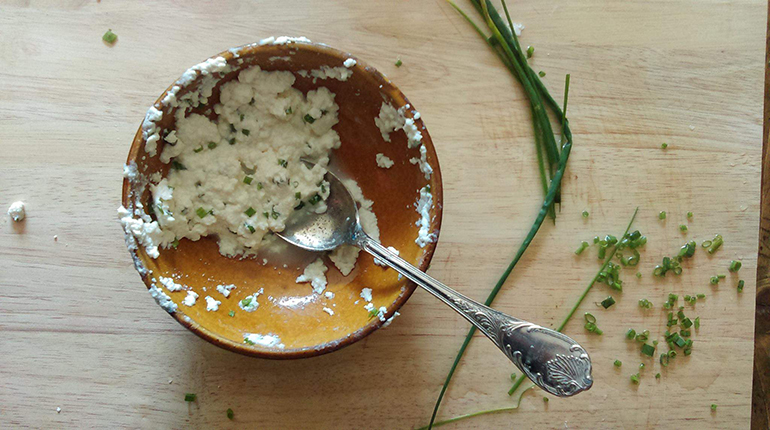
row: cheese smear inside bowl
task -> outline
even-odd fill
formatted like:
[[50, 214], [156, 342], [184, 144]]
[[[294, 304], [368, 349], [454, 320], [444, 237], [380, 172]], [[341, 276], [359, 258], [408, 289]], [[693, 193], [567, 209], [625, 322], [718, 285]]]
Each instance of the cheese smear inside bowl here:
[[[324, 176], [329, 169], [342, 178], [358, 203], [362, 225], [368, 234], [400, 252], [401, 256], [425, 270], [434, 250], [440, 224], [442, 191], [437, 156], [418, 112], [385, 77], [353, 56], [303, 38], [276, 37], [227, 51], [190, 68], [150, 108], [134, 140], [124, 171], [123, 205], [117, 210], [135, 266], [158, 304], [188, 328], [210, 342], [241, 353], [270, 358], [298, 358], [329, 352], [353, 342], [392, 320], [415, 286], [353, 247], [345, 246], [328, 253], [312, 253], [293, 249], [274, 234], [284, 229], [286, 220], [297, 210], [325, 212], [329, 188]], [[300, 160], [313, 161], [312, 169]]]

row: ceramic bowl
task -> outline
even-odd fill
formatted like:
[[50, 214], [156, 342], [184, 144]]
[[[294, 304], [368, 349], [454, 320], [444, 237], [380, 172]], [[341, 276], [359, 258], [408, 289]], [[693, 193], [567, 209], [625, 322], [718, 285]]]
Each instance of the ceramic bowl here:
[[[395, 272], [374, 264], [372, 257], [362, 252], [352, 273], [344, 277], [326, 257], [328, 290], [334, 293], [334, 300], [314, 293], [309, 285], [294, 282], [316, 255], [303, 255], [285, 263], [278, 255], [264, 264], [261, 258], [234, 259], [220, 255], [215, 238], [203, 238], [197, 241], [181, 240], [177, 248], [160, 249], [159, 258], [150, 258], [142, 247], [130, 251], [146, 286], [158, 285], [178, 306], [172, 316], [181, 324], [211, 343], [242, 354], [275, 359], [308, 357], [330, 352], [354, 343], [381, 327], [409, 298], [416, 286]], [[234, 78], [240, 70], [256, 64], [264, 70], [286, 70], [294, 72], [297, 80], [293, 86], [303, 92], [323, 86], [335, 93], [339, 111], [339, 122], [335, 127], [343, 145], [332, 152], [330, 170], [356, 180], [367, 198], [374, 202], [373, 209], [378, 219], [383, 244], [397, 248], [401, 256], [422, 270], [427, 269], [436, 245], [436, 240], [422, 248], [414, 242], [418, 235], [416, 204], [420, 189], [429, 184], [433, 195], [430, 229], [437, 239], [442, 215], [442, 183], [438, 159], [430, 137], [421, 119], [416, 119], [433, 173], [429, 181], [411, 159], [420, 156], [418, 148], [409, 148], [404, 131], [391, 132], [391, 142], [384, 142], [375, 121], [384, 100], [399, 109], [410, 101], [383, 75], [359, 58], [324, 45], [297, 42], [286, 44], [249, 45], [225, 51], [211, 58], [222, 57], [236, 69], [225, 75], [219, 84]], [[139, 128], [131, 147], [127, 163], [136, 162], [141, 177], [148, 178], [154, 173], [167, 174], [169, 167], [145, 152], [145, 141]], [[348, 57], [357, 60], [348, 81], [302, 77], [297, 71], [317, 69], [323, 66], [340, 67]], [[125, 179], [123, 185], [123, 205], [129, 209], [140, 202], [146, 207], [151, 196], [145, 184]], [[171, 277], [200, 295], [193, 307], [181, 306], [185, 291], [169, 292], [157, 282], [160, 276]], [[272, 334], [280, 338], [280, 347], [244, 344], [244, 333]], [[364, 287], [371, 288], [375, 307], [386, 307], [387, 311], [382, 319], [370, 316], [360, 295]], [[164, 112], [160, 127], [167, 130], [174, 128], [173, 109], [160, 104], [173, 85], [159, 97], [154, 106]], [[259, 309], [250, 313], [240, 310], [238, 301], [262, 288]], [[396, 163], [389, 169], [378, 168], [374, 159], [377, 153], [383, 153]], [[207, 312], [204, 298], [208, 294], [222, 302], [217, 312]], [[214, 290], [219, 283], [237, 285], [228, 299]], [[209, 104], [218, 101], [219, 83]], [[415, 106], [407, 108], [407, 117], [412, 117]], [[324, 306], [333, 309], [334, 316], [324, 312]], [[162, 138], [157, 153], [163, 150]]]

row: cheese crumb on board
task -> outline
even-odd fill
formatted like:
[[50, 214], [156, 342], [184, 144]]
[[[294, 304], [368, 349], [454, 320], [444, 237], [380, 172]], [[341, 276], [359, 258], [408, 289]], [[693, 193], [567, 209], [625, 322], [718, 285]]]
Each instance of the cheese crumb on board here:
[[7, 212], [13, 221], [19, 222], [25, 219], [26, 215], [24, 203], [21, 201], [16, 201], [11, 204]]
[[234, 285], [231, 284], [227, 285], [217, 285], [216, 290], [222, 294], [225, 298], [229, 297], [231, 290], [235, 289], [237, 287]]

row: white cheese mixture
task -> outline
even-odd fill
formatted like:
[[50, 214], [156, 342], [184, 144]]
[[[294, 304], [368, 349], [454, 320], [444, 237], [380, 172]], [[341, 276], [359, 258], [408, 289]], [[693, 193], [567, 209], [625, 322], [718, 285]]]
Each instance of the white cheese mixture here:
[[217, 285], [216, 290], [222, 294], [225, 298], [229, 297], [231, 290], [235, 289], [236, 287], [237, 286], [231, 284], [229, 285]]
[[16, 201], [11, 204], [7, 212], [10, 217], [11, 217], [13, 221], [18, 222], [23, 221], [26, 215], [23, 201]]
[[377, 153], [379, 154], [376, 154], [376, 162], [379, 168], [380, 167], [386, 169], [388, 169], [394, 165], [394, 161], [388, 157], [381, 153]]
[[197, 298], [199, 297], [198, 294], [193, 291], [188, 291], [186, 296], [183, 300], [182, 304], [189, 307], [193, 306], [196, 302]]
[[257, 299], [259, 295], [263, 293], [264, 289], [260, 289], [260, 290], [253, 294], [248, 296], [241, 300], [238, 304], [241, 309], [248, 312], [252, 312], [258, 309], [259, 305]]

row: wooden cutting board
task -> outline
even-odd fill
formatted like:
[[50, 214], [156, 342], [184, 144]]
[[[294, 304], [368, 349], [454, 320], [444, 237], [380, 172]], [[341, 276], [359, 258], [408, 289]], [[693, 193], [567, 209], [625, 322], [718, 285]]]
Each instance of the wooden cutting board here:
[[[217, 348], [195, 337], [156, 306], [132, 267], [116, 217], [123, 164], [132, 138], [150, 103], [188, 67], [219, 51], [272, 35], [302, 35], [354, 53], [390, 76], [421, 112], [435, 142], [445, 182], [444, 223], [431, 274], [472, 297], [483, 300], [512, 257], [532, 223], [541, 199], [529, 113], [523, 92], [467, 24], [445, 2], [125, 2], [121, 1], [4, 2], [0, 7], [0, 209], [24, 199], [29, 219], [22, 225], [0, 220], [0, 422], [12, 427], [245, 428], [413, 428], [426, 424], [442, 383], [469, 325], [426, 293], [418, 290], [391, 326], [346, 349], [314, 359], [277, 362], [243, 357]], [[510, 4], [515, 21], [525, 23], [522, 44], [536, 47], [532, 63], [556, 98], [561, 99], [565, 72], [572, 75], [569, 109], [575, 144], [563, 186], [563, 201], [556, 225], [547, 221], [494, 304], [500, 310], [546, 325], [558, 324], [599, 267], [593, 249], [578, 257], [572, 253], [581, 240], [622, 232], [636, 206], [640, 208], [635, 226], [650, 238], [640, 264], [641, 281], [629, 270], [617, 304], [605, 312], [594, 305], [611, 292], [597, 284], [566, 331], [588, 349], [594, 362], [594, 388], [574, 399], [542, 401], [542, 393], [527, 393], [519, 411], [473, 418], [453, 428], [534, 428], [747, 427], [750, 417], [754, 311], [761, 157], [763, 52], [767, 4], [761, 1], [520, 1]], [[474, 340], [443, 403], [440, 418], [516, 404], [507, 394], [512, 366], [485, 339]], [[667, 320], [661, 307], [668, 293], [708, 295], [687, 313], [702, 318], [692, 355], [661, 371], [656, 360], [642, 358], [623, 336], [627, 328], [646, 329], [659, 338]], [[680, 277], [652, 278], [652, 268], [688, 240], [708, 240], [721, 233], [726, 243], [713, 257], [699, 249]], [[715, 289], [708, 282], [735, 258], [744, 261], [739, 276], [728, 275]], [[587, 334], [580, 319], [583, 312], [592, 311], [605, 335]], [[100, 37], [109, 27], [120, 36], [115, 47], [104, 46]], [[648, 364], [637, 387], [628, 380], [641, 362]], [[652, 311], [642, 311], [636, 304], [643, 297], [655, 303]], [[743, 294], [735, 292], [738, 277], [747, 282]], [[187, 405], [184, 393], [197, 393], [198, 401]], [[224, 415], [229, 407], [236, 413], [232, 423]]]

